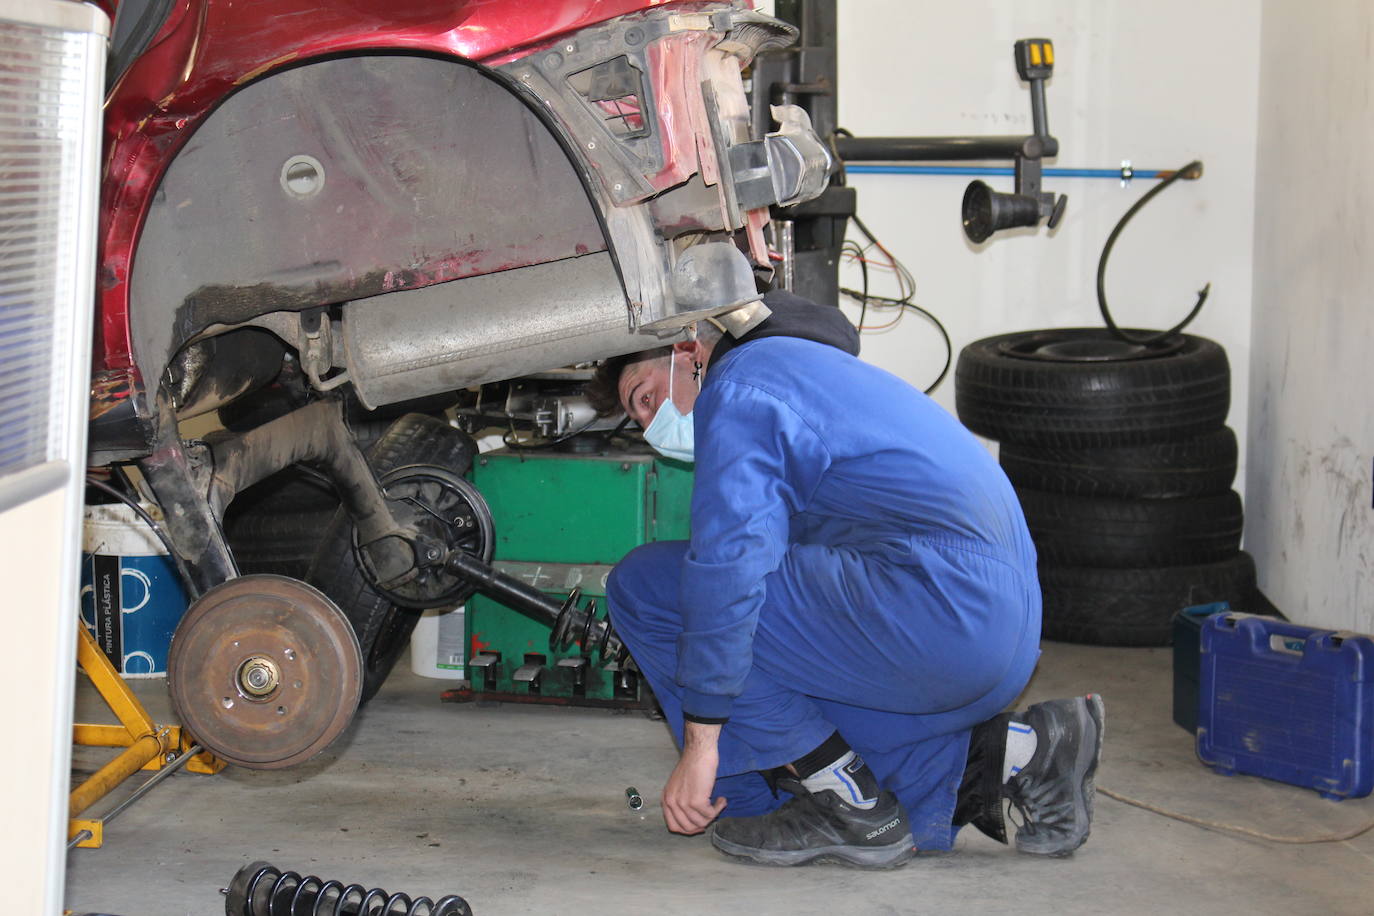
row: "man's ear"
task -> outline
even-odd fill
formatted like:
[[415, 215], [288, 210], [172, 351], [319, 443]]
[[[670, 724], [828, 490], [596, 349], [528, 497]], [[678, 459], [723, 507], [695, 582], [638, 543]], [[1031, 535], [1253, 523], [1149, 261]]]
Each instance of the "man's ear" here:
[[709, 349], [705, 347], [699, 339], [693, 339], [675, 342], [672, 346], [675, 355], [683, 353], [689, 356], [694, 363], [705, 364], [706, 359], [709, 355]]

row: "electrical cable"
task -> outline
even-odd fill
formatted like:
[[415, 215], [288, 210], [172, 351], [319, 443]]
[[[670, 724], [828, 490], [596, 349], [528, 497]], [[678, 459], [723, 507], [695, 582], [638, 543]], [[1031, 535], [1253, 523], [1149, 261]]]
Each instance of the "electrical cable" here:
[[176, 552], [170, 540], [163, 529], [151, 515], [134, 499], [106, 483], [88, 475], [85, 482], [87, 486], [93, 487], [120, 501], [133, 511], [151, 530], [161, 543], [171, 557], [176, 557]]
[[836, 164], [835, 177], [839, 186], [845, 186], [847, 182], [847, 166], [845, 160], [839, 154], [836, 138], [840, 136], [853, 137], [853, 133], [842, 127], [835, 127], [826, 139], [831, 153], [832, 161]]
[[[935, 391], [948, 375], [953, 363], [952, 341], [945, 326], [933, 313], [911, 301], [915, 293], [915, 281], [909, 271], [876, 237], [857, 214], [851, 217], [855, 225], [868, 241], [881, 252], [891, 266], [898, 284], [898, 297], [888, 297], [869, 293], [867, 262], [863, 248], [850, 240], [842, 250], [848, 250], [850, 245], [857, 252], [856, 259], [860, 262], [863, 279], [862, 292], [847, 288], [841, 288], [838, 292], [861, 303], [861, 312], [858, 330], [886, 330], [896, 325], [907, 309], [917, 313], [933, 324], [941, 336], [946, 352], [944, 364], [936, 378], [923, 392], [928, 395]], [[869, 304], [899, 309], [897, 318], [885, 325], [866, 327], [864, 323]], [[837, 128], [836, 134], [847, 132]]]
[[1096, 281], [1096, 287], [1099, 309], [1107, 326], [1116, 337], [1127, 342], [1140, 345], [1157, 342], [1180, 332], [1197, 317], [1210, 292], [1210, 282], [1199, 291], [1196, 304], [1184, 319], [1169, 330], [1150, 335], [1131, 335], [1116, 324], [1108, 307], [1105, 290], [1105, 274], [1108, 258], [1119, 235], [1133, 216], [1156, 196], [1181, 178], [1197, 179], [1202, 175], [1202, 163], [1195, 160], [1170, 175], [1141, 197], [1118, 222], [1109, 235], [1099, 259]]
[[842, 252], [851, 249], [855, 252], [855, 258], [860, 266], [863, 290], [860, 299], [861, 307], [860, 314], [856, 329], [862, 332], [866, 318], [868, 304], [869, 288], [868, 263], [864, 255], [864, 250], [856, 243], [847, 239], [842, 246]]
[[149, 528], [162, 544], [179, 575], [189, 595], [196, 596], [200, 594], [182, 560], [165, 531], [151, 515], [133, 498], [97, 478], [87, 476], [85, 481], [87, 486], [93, 487], [121, 502], [133, 511]]
[[906, 268], [876, 237], [856, 213], [851, 218], [855, 224], [872, 245], [878, 248], [888, 260], [897, 276], [899, 291], [898, 301], [904, 304], [908, 304], [915, 291], [914, 279]]
[[1222, 831], [1281, 844], [1302, 845], [1338, 842], [1350, 840], [1374, 829], [1374, 820], [1346, 832], [1305, 836], [1287, 836], [1270, 834], [1244, 827], [1200, 818], [1164, 809], [1140, 800], [1129, 797], [1100, 786], [1095, 791], [1120, 802], [1165, 817], [1207, 829]]

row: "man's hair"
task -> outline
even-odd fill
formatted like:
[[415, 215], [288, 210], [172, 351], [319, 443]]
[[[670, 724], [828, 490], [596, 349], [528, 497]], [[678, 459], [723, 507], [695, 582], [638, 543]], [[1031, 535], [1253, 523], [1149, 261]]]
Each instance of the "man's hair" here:
[[670, 356], [673, 349], [669, 346], [614, 357], [604, 361], [598, 366], [592, 378], [584, 388], [584, 393], [589, 403], [599, 417], [613, 416], [623, 412], [619, 397], [619, 382], [624, 369], [631, 364], [652, 359]]
[[[619, 397], [619, 382], [625, 368], [634, 363], [671, 356], [673, 348], [669, 345], [611, 358], [602, 362], [583, 390], [588, 402], [600, 417], [612, 416], [624, 412]], [[722, 331], [715, 322], [708, 319], [697, 322], [697, 340], [713, 346], [722, 336]]]

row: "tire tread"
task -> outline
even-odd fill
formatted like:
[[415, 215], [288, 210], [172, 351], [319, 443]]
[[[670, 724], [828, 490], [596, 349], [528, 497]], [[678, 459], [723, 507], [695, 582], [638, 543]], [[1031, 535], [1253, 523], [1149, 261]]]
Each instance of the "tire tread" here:
[[1097, 645], [1134, 646], [1166, 646], [1172, 641], [1172, 617], [1185, 607], [1217, 601], [1228, 601], [1234, 609], [1262, 608], [1268, 604], [1258, 592], [1254, 559], [1240, 550], [1233, 556], [1215, 563], [1136, 569], [1122, 569], [1042, 566], [1040, 574], [1043, 598], [1043, 637], [1051, 640]]
[[[1003, 442], [1054, 447], [1089, 448], [1174, 440], [1197, 436], [1222, 426], [1230, 404], [1230, 372], [1224, 349], [1209, 339], [1184, 334], [1185, 346], [1173, 355], [1147, 359], [1094, 362], [1057, 362], [1017, 358], [1002, 352], [1002, 346], [1041, 332], [1021, 332], [985, 338], [963, 347], [956, 368], [956, 411], [962, 422], [975, 433]], [[1058, 329], [1066, 338], [1109, 333], [1104, 329]]]
[[1180, 441], [1097, 449], [1078, 449], [1039, 447], [1004, 443], [999, 450], [999, 463], [1015, 487], [1075, 496], [1126, 499], [1163, 499], [1200, 497], [1225, 493], [1232, 487], [1237, 471], [1238, 449], [1235, 434], [1228, 426], [1214, 432]]

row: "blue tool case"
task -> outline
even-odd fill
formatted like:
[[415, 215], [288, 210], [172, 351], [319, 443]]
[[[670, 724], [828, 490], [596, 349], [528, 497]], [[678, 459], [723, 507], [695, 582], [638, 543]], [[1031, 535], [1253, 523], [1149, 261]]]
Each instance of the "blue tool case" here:
[[1312, 788], [1332, 800], [1368, 796], [1374, 787], [1374, 641], [1364, 635], [1305, 627], [1270, 618], [1237, 613], [1221, 613], [1208, 618], [1202, 627], [1197, 752], [1202, 762], [1223, 773], [1241, 772]]

